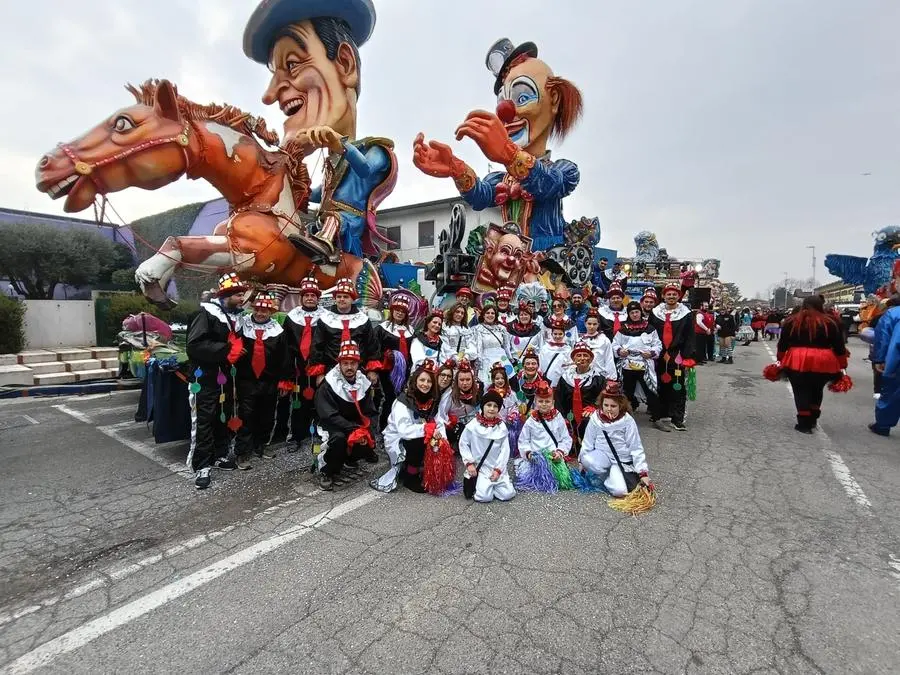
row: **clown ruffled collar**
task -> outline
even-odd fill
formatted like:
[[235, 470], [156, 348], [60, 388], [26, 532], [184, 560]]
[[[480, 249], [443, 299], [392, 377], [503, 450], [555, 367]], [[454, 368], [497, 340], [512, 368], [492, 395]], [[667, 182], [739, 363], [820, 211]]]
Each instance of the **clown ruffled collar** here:
[[535, 410], [531, 410], [530, 416], [537, 421], [552, 421], [559, 414], [558, 410], [554, 406], [548, 414], [542, 415], [539, 411]]
[[502, 420], [499, 415], [495, 417], [490, 419], [486, 418], [481, 412], [476, 413], [475, 417], [479, 424], [487, 428], [491, 428], [495, 427], [500, 424]]

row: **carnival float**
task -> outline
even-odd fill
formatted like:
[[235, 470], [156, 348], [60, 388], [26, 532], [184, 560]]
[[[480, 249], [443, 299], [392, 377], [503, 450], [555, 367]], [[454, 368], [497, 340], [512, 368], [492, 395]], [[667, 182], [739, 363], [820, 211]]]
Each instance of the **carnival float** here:
[[[357, 132], [357, 102], [361, 74], [359, 49], [373, 33], [376, 17], [372, 0], [345, 0], [326, 4], [309, 0], [262, 1], [244, 28], [243, 50], [250, 59], [272, 70], [261, 101], [278, 106], [285, 116], [282, 134], [268, 128], [265, 121], [232, 105], [195, 102], [165, 78], [125, 87], [134, 99], [82, 135], [57, 146], [41, 158], [36, 169], [36, 188], [53, 199], [63, 199], [67, 213], [93, 208], [101, 220], [112, 209], [108, 196], [131, 187], [156, 190], [184, 177], [211, 183], [228, 203], [228, 216], [207, 235], [171, 236], [137, 268], [136, 279], [147, 299], [165, 308], [174, 304], [168, 286], [180, 270], [211, 274], [232, 271], [256, 287], [272, 290], [288, 305], [302, 279], [311, 275], [327, 290], [341, 277], [353, 278], [364, 305], [378, 308], [384, 289], [377, 222], [377, 209], [397, 183], [397, 161], [392, 141], [376, 136], [360, 137]], [[471, 110], [453, 132], [456, 142], [474, 142], [488, 161], [505, 167], [480, 178], [447, 144], [418, 135], [413, 142], [413, 164], [429, 176], [452, 179], [461, 199], [439, 239], [437, 257], [425, 272], [440, 296], [466, 285], [487, 300], [502, 286], [539, 285], [551, 292], [590, 288], [596, 275], [595, 254], [602, 233], [598, 218], [564, 220], [562, 201], [578, 187], [581, 177], [577, 164], [563, 158], [550, 159], [550, 140], [563, 141], [583, 115], [582, 93], [572, 82], [555, 74], [531, 41], [517, 45], [503, 37], [489, 49], [486, 61], [497, 102], [495, 110]], [[651, 232], [635, 236], [636, 255], [622, 260], [630, 284], [663, 286], [687, 266], [698, 271], [699, 288], [717, 295], [718, 260], [680, 261], [669, 259]], [[466, 232], [464, 203], [476, 211], [499, 206], [501, 220]], [[322, 183], [314, 187], [307, 163], [321, 150]], [[320, 78], [305, 77], [296, 54], [303, 49]], [[416, 279], [407, 279], [404, 286], [417, 292]]]

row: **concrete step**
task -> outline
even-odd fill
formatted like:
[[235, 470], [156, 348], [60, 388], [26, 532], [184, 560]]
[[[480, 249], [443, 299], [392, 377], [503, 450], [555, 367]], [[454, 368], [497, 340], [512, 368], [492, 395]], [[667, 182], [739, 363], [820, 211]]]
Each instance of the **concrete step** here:
[[118, 371], [117, 369], [110, 369], [98, 368], [100, 369], [84, 370], [73, 373], [78, 382], [101, 379], [108, 379], [113, 378], [117, 375]]
[[102, 365], [101, 361], [96, 359], [85, 359], [83, 360], [73, 360], [65, 361], [64, 364], [69, 372], [74, 372], [100, 369]]
[[35, 350], [18, 353], [18, 364], [27, 365], [34, 363], [42, 363], [55, 361], [59, 360], [55, 352], [44, 350]]
[[76, 381], [76, 374], [71, 372], [62, 372], [60, 373], [55, 373], [39, 375], [34, 375], [34, 385], [53, 385], [73, 383]]
[[117, 359], [119, 349], [114, 347], [110, 348], [92, 347], [91, 350], [91, 356], [95, 359]]
[[29, 386], [34, 384], [34, 374], [31, 369], [26, 366], [18, 364], [0, 365], [0, 385], [24, 385]]
[[67, 364], [59, 361], [52, 361], [54, 362], [38, 363], [31, 364], [27, 367], [32, 370], [35, 375], [42, 374], [49, 374], [63, 372], [67, 372]]
[[92, 354], [90, 349], [63, 349], [61, 350], [55, 350], [58, 360], [63, 361], [70, 361], [87, 360], [91, 359]]
[[103, 358], [101, 361], [103, 368], [114, 369], [118, 372], [119, 367], [119, 363], [118, 358]]
[[18, 354], [0, 354], [0, 366], [13, 365], [18, 364]]

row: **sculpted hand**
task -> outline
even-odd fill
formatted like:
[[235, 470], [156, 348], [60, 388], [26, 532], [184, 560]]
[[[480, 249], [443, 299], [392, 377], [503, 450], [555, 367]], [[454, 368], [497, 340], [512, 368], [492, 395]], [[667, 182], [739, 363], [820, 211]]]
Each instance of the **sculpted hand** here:
[[481, 110], [476, 110], [469, 113], [465, 121], [456, 129], [456, 139], [460, 140], [464, 137], [468, 137], [474, 140], [488, 160], [506, 165], [512, 162], [519, 148], [510, 139], [505, 127], [496, 114]]
[[423, 133], [418, 133], [413, 144], [413, 162], [415, 166], [428, 175], [436, 177], [453, 177], [456, 163], [462, 163], [454, 156], [450, 146], [436, 141], [430, 141], [426, 144]]
[[315, 149], [322, 148], [327, 148], [334, 152], [341, 152], [343, 149], [341, 142], [342, 137], [333, 129], [327, 126], [316, 126], [299, 132], [297, 136], [298, 141]]

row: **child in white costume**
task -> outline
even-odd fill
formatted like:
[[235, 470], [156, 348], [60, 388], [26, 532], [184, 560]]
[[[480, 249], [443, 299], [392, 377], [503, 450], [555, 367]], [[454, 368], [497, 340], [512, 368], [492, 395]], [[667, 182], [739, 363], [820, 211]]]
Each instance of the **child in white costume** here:
[[459, 446], [460, 455], [466, 467], [466, 477], [477, 477], [474, 500], [478, 502], [489, 502], [495, 499], [507, 501], [513, 498], [516, 493], [508, 474], [507, 467], [510, 455], [510, 448], [507, 428], [499, 416], [502, 400], [496, 392], [490, 391], [484, 394], [481, 403], [481, 412], [467, 424], [460, 437]]
[[[626, 473], [638, 474], [640, 481], [652, 489], [648, 474], [648, 466], [637, 426], [629, 411], [628, 399], [623, 395], [617, 383], [613, 383], [600, 395], [600, 408], [590, 416], [584, 436], [579, 461], [584, 468], [604, 479], [604, 485], [613, 497], [622, 497], [628, 494], [626, 479], [616, 459], [616, 453]], [[615, 449], [614, 453], [610, 445]]]
[[590, 308], [585, 319], [586, 332], [580, 336], [580, 340], [587, 344], [594, 354], [593, 365], [607, 380], [618, 380], [618, 374], [615, 363], [613, 346], [606, 334], [600, 331], [600, 315], [597, 309]]
[[519, 458], [514, 459], [517, 477], [522, 478], [530, 469], [529, 456], [534, 452], [542, 453], [548, 451], [552, 453], [551, 459], [555, 461], [563, 460], [572, 449], [572, 439], [565, 418], [554, 408], [554, 391], [547, 382], [541, 381], [536, 390], [534, 408], [529, 414], [521, 430], [518, 441]]

